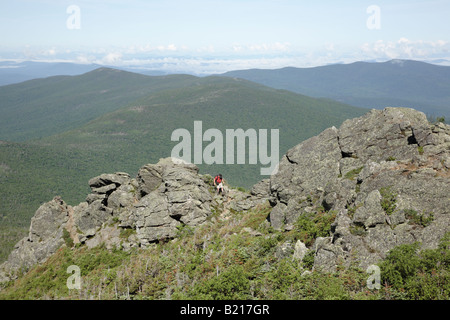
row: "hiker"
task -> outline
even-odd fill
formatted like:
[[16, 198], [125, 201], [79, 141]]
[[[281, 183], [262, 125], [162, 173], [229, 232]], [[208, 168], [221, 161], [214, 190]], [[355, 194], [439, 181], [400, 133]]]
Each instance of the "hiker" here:
[[222, 174], [218, 174], [214, 179], [214, 184], [217, 188], [217, 194], [222, 193], [222, 195], [224, 194], [223, 181]]

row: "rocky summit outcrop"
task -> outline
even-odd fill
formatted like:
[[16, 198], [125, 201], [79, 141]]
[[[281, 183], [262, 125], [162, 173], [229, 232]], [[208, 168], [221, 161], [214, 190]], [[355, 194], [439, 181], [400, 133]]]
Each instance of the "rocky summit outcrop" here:
[[[338, 128], [332, 127], [292, 148], [280, 160], [278, 172], [254, 185], [250, 193], [229, 189], [226, 197], [214, 195], [211, 176], [199, 174], [197, 166], [171, 158], [162, 159], [156, 164], [142, 166], [134, 179], [126, 173], [103, 174], [88, 181], [92, 191], [81, 204], [72, 207], [58, 197], [40, 207], [32, 218], [28, 235], [17, 243], [7, 261], [0, 266], [0, 282], [15, 278], [17, 273], [45, 261], [62, 246], [84, 245], [94, 247], [102, 244], [109, 248], [128, 250], [134, 247], [145, 248], [153, 243], [175, 238], [180, 226], [194, 227], [206, 222], [213, 213], [218, 213], [218, 219], [227, 220], [236, 212], [256, 209], [270, 201], [272, 208], [266, 224], [281, 232], [298, 232], [300, 218], [325, 215], [332, 216], [333, 222], [327, 237], [322, 234], [307, 246], [301, 241], [279, 244], [275, 256], [280, 259], [290, 257], [300, 261], [308, 254], [309, 262], [314, 252], [314, 268], [326, 271], [334, 271], [338, 265], [348, 266], [356, 264], [363, 269], [382, 260], [390, 250], [399, 245], [420, 242], [423, 248], [436, 248], [440, 240], [450, 228], [450, 126], [442, 123], [430, 124], [423, 113], [408, 108], [387, 108], [383, 110], [372, 110], [363, 117], [347, 120]], [[244, 232], [260, 236], [259, 232], [245, 227]]]
[[91, 192], [82, 203], [73, 207], [65, 203], [59, 196], [39, 207], [32, 219], [28, 235], [17, 243], [7, 261], [0, 266], [0, 283], [14, 279], [18, 273], [25, 271], [36, 264], [43, 263], [62, 246], [85, 245], [90, 248], [103, 245], [110, 249], [115, 248], [126, 250], [135, 247], [145, 248], [152, 243], [169, 240], [176, 236], [180, 226], [195, 227], [205, 222], [210, 215], [220, 207], [225, 212], [249, 210], [259, 204], [267, 202], [269, 191], [269, 181], [265, 180], [255, 186], [251, 193], [228, 189], [228, 196], [216, 196], [210, 175], [200, 175], [198, 167], [173, 158], [160, 159], [157, 164], [148, 164], [140, 168], [136, 177], [132, 179], [128, 173], [119, 172], [112, 174], [103, 174], [88, 180]]
[[204, 180], [198, 174], [198, 169], [195, 165], [180, 163], [176, 164], [169, 158], [161, 161], [155, 165], [146, 165], [140, 169], [137, 177], [136, 202], [133, 206], [123, 206], [123, 210], [118, 210], [119, 227], [135, 229], [138, 242], [142, 247], [159, 239], [171, 238], [176, 235], [177, 226], [184, 224], [190, 226], [196, 226], [204, 222], [211, 213], [211, 207], [213, 199]]
[[316, 239], [314, 246], [315, 254], [314, 267], [332, 271], [339, 264], [349, 265], [353, 262], [364, 268], [383, 259], [389, 250], [401, 244], [421, 242], [423, 248], [435, 248], [439, 240], [450, 228], [450, 126], [442, 123], [430, 124], [423, 113], [407, 108], [387, 108], [383, 110], [373, 110], [362, 117], [345, 121], [339, 129], [334, 127], [327, 129], [317, 136], [307, 140], [291, 149], [281, 159], [278, 172], [270, 180], [272, 210], [270, 214], [271, 225], [277, 230], [291, 230], [300, 215], [313, 212], [334, 212], [336, 216], [329, 236]]

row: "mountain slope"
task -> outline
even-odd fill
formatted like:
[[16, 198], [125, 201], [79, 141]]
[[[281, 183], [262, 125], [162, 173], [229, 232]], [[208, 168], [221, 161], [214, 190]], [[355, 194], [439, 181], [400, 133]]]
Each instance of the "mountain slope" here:
[[[198, 85], [158, 92], [136, 101], [126, 107], [98, 118], [80, 128], [44, 139], [40, 143], [76, 150], [93, 152], [104, 155], [106, 162], [125, 165], [125, 169], [132, 172], [137, 170], [140, 162], [148, 160], [155, 161], [162, 157], [170, 155], [173, 148], [178, 142], [171, 141], [172, 131], [181, 128], [187, 129], [191, 134], [191, 140], [193, 145], [194, 121], [202, 121], [203, 132], [210, 128], [218, 129], [224, 137], [227, 129], [268, 129], [269, 139], [271, 129], [279, 130], [280, 154], [296, 141], [301, 141], [319, 132], [330, 125], [338, 125], [346, 119], [363, 114], [366, 110], [352, 107], [329, 100], [320, 100], [284, 91], [276, 90], [245, 81], [228, 79], [217, 77], [209, 77], [199, 80]], [[238, 165], [235, 160], [234, 164], [214, 165], [199, 165], [201, 170], [216, 171], [223, 171], [232, 185], [248, 188], [257, 181], [256, 175], [261, 165]], [[135, 159], [127, 159], [125, 154], [133, 154]], [[209, 143], [203, 142], [204, 149]]]
[[95, 70], [101, 66], [94, 64], [81, 64], [61, 62], [47, 62], [25, 61], [21, 62], [11, 61], [2, 61], [0, 64], [0, 86], [13, 84], [35, 79], [63, 75], [78, 75]]
[[195, 77], [182, 75], [154, 77], [106, 68], [100, 68], [79, 76], [56, 76], [43, 79], [30, 80], [22, 83], [0, 87], [0, 139], [12, 141], [23, 141], [51, 135], [75, 128], [105, 113], [116, 110], [136, 99], [162, 89], [172, 88], [182, 86], [187, 82], [195, 81]]
[[[23, 231], [36, 207], [56, 195], [61, 195], [70, 205], [84, 200], [87, 186], [85, 180], [105, 172], [123, 171], [135, 173], [143, 163], [156, 162], [160, 159], [171, 155], [172, 148], [179, 142], [170, 141], [174, 129], [185, 128], [193, 133], [194, 121], [202, 121], [203, 132], [210, 128], [216, 128], [224, 134], [226, 129], [269, 129], [268, 139], [270, 139], [270, 129], [279, 129], [280, 155], [292, 145], [309, 137], [332, 125], [338, 125], [346, 119], [361, 115], [367, 111], [328, 100], [315, 99], [285, 91], [277, 90], [246, 81], [219, 77], [199, 78], [186, 77], [187, 85], [180, 88], [160, 91], [144, 96], [115, 111], [103, 115], [78, 128], [49, 137], [23, 143], [3, 142], [0, 146], [0, 171], [2, 201], [0, 205], [1, 225], [6, 230], [16, 227]], [[249, 165], [247, 160], [245, 164], [221, 165], [199, 164], [201, 172], [214, 174], [220, 171], [232, 186], [248, 188], [261, 178], [260, 169], [268, 166], [260, 164]], [[4, 248], [6, 253], [13, 244], [14, 236]], [[170, 86], [170, 77], [166, 77], [167, 81], [164, 85]], [[209, 144], [204, 141], [203, 148]]]
[[373, 108], [382, 108], [390, 106], [411, 107], [430, 115], [450, 117], [450, 67], [440, 66], [409, 60], [393, 60], [382, 63], [375, 63], [357, 62], [349, 64], [342, 64], [308, 68], [286, 68], [274, 70], [263, 70], [253, 69], [227, 72], [222, 76], [242, 78], [276, 88], [284, 89], [314, 97], [325, 97], [360, 107]]
[[[77, 76], [94, 70], [103, 67], [110, 67], [106, 65], [90, 64], [83, 64], [68, 62], [54, 62], [32, 61], [0, 61], [0, 86], [14, 84], [30, 80], [50, 77], [55, 76]], [[147, 68], [138, 66], [140, 67], [113, 67], [111, 68], [152, 76], [158, 76], [171, 74], [167, 72], [155, 70], [150, 70]]]

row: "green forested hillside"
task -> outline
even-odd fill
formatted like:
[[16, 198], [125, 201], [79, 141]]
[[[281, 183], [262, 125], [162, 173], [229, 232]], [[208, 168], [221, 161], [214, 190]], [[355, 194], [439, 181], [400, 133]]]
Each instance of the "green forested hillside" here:
[[[34, 121], [35, 131], [58, 133], [47, 137], [19, 143], [5, 142], [0, 143], [0, 192], [2, 199], [0, 206], [1, 260], [5, 259], [14, 244], [29, 226], [30, 219], [40, 204], [49, 200], [56, 195], [61, 195], [68, 204], [75, 205], [84, 200], [88, 192], [88, 179], [101, 174], [124, 171], [135, 177], [141, 165], [158, 162], [159, 158], [170, 157], [172, 148], [179, 142], [170, 141], [174, 129], [185, 128], [193, 134], [194, 121], [202, 121], [204, 131], [210, 128], [217, 128], [225, 135], [225, 129], [268, 129], [270, 139], [270, 129], [278, 129], [280, 136], [280, 157], [291, 147], [333, 125], [337, 126], [346, 119], [360, 116], [368, 110], [352, 107], [329, 100], [315, 99], [281, 90], [277, 90], [246, 81], [217, 77], [198, 78], [187, 76], [163, 77], [166, 82], [153, 87], [153, 92], [142, 95], [137, 94], [134, 101], [125, 103], [114, 111], [107, 113], [102, 109], [102, 115], [81, 126], [59, 133], [59, 129], [52, 125], [51, 114], [42, 114], [43, 131]], [[248, 188], [265, 177], [260, 175], [260, 162], [256, 165], [199, 165], [201, 173], [215, 174], [220, 171], [230, 185]], [[55, 107], [62, 96], [67, 100], [77, 99], [89, 90], [89, 85], [81, 92], [72, 92], [62, 86], [61, 81], [55, 81], [55, 90], [63, 90], [66, 94], [53, 96], [44, 94], [42, 99]], [[104, 82], [110, 83], [117, 73], [110, 70], [97, 70], [96, 87], [105, 87]], [[94, 109], [109, 105], [114, 99], [104, 102], [97, 95], [90, 106]], [[68, 117], [66, 128], [77, 126], [70, 113], [62, 110], [60, 118]], [[133, 94], [120, 86], [120, 76], [116, 80], [117, 92], [126, 92], [129, 99]], [[33, 139], [33, 133], [20, 130], [23, 138]], [[88, 116], [80, 111], [83, 118], [85, 123]], [[118, 72], [123, 74], [126, 80], [130, 74]], [[93, 77], [92, 73], [83, 76]], [[99, 105], [93, 103], [97, 98]], [[203, 142], [203, 148], [209, 143]], [[25, 105], [21, 110], [27, 110]]]
[[[366, 110], [351, 107], [328, 100], [319, 100], [284, 91], [276, 90], [246, 82], [212, 77], [204, 80], [204, 84], [159, 92], [138, 100], [126, 107], [98, 118], [78, 129], [44, 139], [39, 144], [48, 144], [82, 152], [95, 152], [106, 162], [121, 163], [123, 171], [136, 172], [140, 165], [150, 162], [157, 162], [160, 158], [170, 156], [172, 148], [179, 142], [171, 142], [171, 134], [175, 129], [184, 128], [193, 134], [194, 121], [202, 121], [203, 132], [210, 128], [220, 129], [225, 139], [225, 129], [278, 129], [280, 134], [280, 157], [291, 147], [333, 125], [339, 125], [343, 120], [364, 114]], [[230, 184], [248, 188], [263, 178], [259, 173], [260, 165], [213, 165], [209, 166], [199, 164], [201, 171], [213, 174], [218, 171], [223, 171]], [[203, 147], [209, 144], [204, 142]]]
[[101, 68], [78, 76], [56, 76], [43, 79], [36, 79], [13, 85], [0, 86], [0, 140], [17, 141], [24, 141], [48, 136], [78, 127], [95, 118], [109, 112], [119, 109], [138, 98], [159, 90], [183, 86], [187, 83], [194, 83], [196, 78], [192, 76], [180, 75], [153, 77], [107, 68]]

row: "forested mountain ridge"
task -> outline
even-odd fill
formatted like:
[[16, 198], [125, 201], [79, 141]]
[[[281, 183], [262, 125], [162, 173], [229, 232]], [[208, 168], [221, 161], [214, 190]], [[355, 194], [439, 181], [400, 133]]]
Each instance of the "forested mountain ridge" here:
[[139, 98], [160, 90], [184, 86], [188, 82], [196, 81], [195, 77], [184, 75], [178, 75], [154, 77], [102, 67], [81, 75], [73, 76], [55, 76], [42, 79], [35, 79], [20, 83], [0, 87], [0, 111], [2, 115], [0, 119], [0, 139], [11, 141], [22, 141], [31, 140], [63, 132], [80, 126], [104, 114], [121, 108]]
[[284, 89], [314, 97], [324, 97], [361, 107], [382, 109], [389, 106], [394, 107], [410, 107], [423, 112], [428, 115], [436, 117], [444, 116], [450, 119], [450, 66], [440, 66], [418, 61], [398, 59], [380, 63], [366, 62], [356, 62], [348, 64], [337, 64], [307, 68], [299, 68], [289, 67], [271, 70], [257, 69], [229, 71], [222, 76], [242, 78], [279, 89]]

